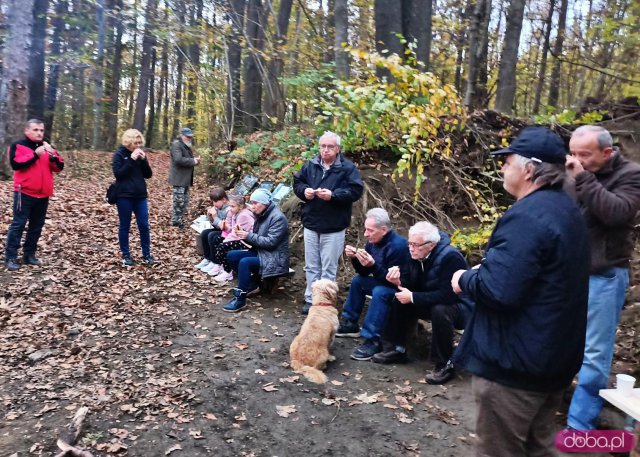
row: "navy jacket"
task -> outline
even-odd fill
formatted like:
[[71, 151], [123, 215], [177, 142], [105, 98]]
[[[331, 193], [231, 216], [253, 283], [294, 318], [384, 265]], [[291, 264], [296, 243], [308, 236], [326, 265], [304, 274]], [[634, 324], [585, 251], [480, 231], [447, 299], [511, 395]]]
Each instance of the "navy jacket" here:
[[[360, 173], [353, 163], [340, 154], [329, 169], [325, 170], [321, 163], [319, 155], [305, 163], [302, 168], [294, 177], [294, 193], [305, 203], [302, 212], [302, 221], [305, 228], [320, 233], [332, 233], [342, 231], [351, 224], [352, 204], [360, 198], [364, 188]], [[306, 199], [303, 191], [308, 188], [325, 188], [332, 191], [332, 198], [326, 201], [316, 197], [310, 200]]]
[[131, 152], [122, 144], [115, 152], [112, 159], [112, 165], [113, 173], [116, 179], [117, 197], [140, 199], [148, 197], [145, 179], [149, 179], [152, 175], [152, 171], [146, 158], [144, 159], [131, 160]]
[[260, 263], [260, 274], [262, 278], [285, 275], [289, 273], [289, 231], [288, 222], [285, 216], [272, 201], [260, 215], [256, 215], [256, 219], [252, 233], [249, 233], [245, 241], [251, 245], [256, 249]]
[[582, 364], [584, 348], [587, 310], [590, 256], [587, 229], [579, 210], [564, 191], [544, 188], [531, 193], [515, 203], [498, 222], [491, 236], [485, 257], [479, 269], [469, 270], [462, 275], [459, 285], [475, 302], [475, 308], [453, 361], [476, 375], [509, 387], [540, 392], [554, 392], [569, 385]]
[[386, 280], [386, 276], [390, 267], [395, 266], [402, 267], [408, 263], [410, 259], [407, 240], [402, 237], [391, 229], [381, 240], [380, 242], [375, 244], [368, 242], [365, 246], [365, 250], [374, 258], [375, 262], [374, 266], [366, 267], [362, 266], [356, 258], [352, 258], [352, 263], [357, 273], [364, 276], [372, 275], [376, 279], [389, 287], [395, 288], [395, 286]]
[[428, 310], [435, 305], [459, 305], [463, 318], [463, 323], [470, 316], [471, 304], [468, 300], [464, 300], [453, 291], [451, 284], [451, 279], [454, 273], [461, 269], [467, 269], [468, 265], [463, 255], [454, 247], [450, 245], [450, 238], [445, 232], [440, 232], [440, 240], [426, 260], [417, 260], [411, 259], [401, 270], [401, 285], [412, 291], [413, 305], [420, 309]]

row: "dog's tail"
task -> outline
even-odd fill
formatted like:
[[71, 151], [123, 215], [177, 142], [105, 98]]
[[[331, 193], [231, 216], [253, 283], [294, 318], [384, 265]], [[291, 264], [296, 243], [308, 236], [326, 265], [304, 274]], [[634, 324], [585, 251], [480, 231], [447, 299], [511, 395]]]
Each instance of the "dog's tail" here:
[[297, 361], [293, 361], [291, 365], [295, 372], [300, 373], [304, 375], [306, 379], [314, 383], [321, 384], [325, 384], [328, 380], [327, 376], [320, 370], [313, 367], [307, 365], [303, 365], [302, 363]]

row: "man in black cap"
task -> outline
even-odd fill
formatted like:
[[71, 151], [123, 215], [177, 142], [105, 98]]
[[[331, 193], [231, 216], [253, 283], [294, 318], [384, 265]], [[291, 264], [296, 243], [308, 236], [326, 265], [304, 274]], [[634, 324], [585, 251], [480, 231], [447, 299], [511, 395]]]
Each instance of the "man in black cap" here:
[[477, 409], [477, 455], [524, 456], [528, 455], [547, 456], [555, 455], [553, 447], [554, 417], [565, 389], [581, 367], [586, 327], [590, 253], [587, 229], [579, 208], [562, 189], [566, 154], [562, 139], [547, 128], [531, 127], [522, 131], [509, 147], [494, 153], [503, 157], [504, 189], [517, 200], [495, 225], [482, 263], [470, 270], [459, 270], [452, 277], [453, 292], [467, 294], [476, 304], [453, 362], [473, 374], [472, 383]]
[[193, 131], [189, 128], [184, 127], [180, 131], [179, 138], [174, 141], [171, 146], [171, 158], [169, 174], [169, 182], [173, 187], [173, 204], [171, 220], [171, 224], [180, 228], [184, 228], [183, 216], [188, 206], [189, 198], [189, 191], [193, 183], [194, 168], [200, 163], [200, 158], [194, 156], [193, 149]]

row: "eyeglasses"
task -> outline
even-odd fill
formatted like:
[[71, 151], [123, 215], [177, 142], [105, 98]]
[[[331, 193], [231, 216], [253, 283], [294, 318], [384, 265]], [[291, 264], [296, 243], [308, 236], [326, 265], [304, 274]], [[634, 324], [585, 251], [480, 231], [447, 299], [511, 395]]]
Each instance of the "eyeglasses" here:
[[427, 241], [423, 243], [418, 243], [408, 242], [409, 247], [412, 248], [418, 248], [428, 244], [430, 244], [433, 242], [431, 241]]
[[333, 150], [337, 148], [339, 146], [335, 145], [331, 145], [321, 144], [320, 146], [319, 144], [319, 149], [324, 149]]

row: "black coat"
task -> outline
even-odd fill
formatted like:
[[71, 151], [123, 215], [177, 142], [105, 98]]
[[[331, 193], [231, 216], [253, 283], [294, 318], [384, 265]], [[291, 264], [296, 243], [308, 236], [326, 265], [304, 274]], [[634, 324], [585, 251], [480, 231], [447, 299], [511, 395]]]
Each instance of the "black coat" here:
[[145, 179], [149, 179], [152, 175], [152, 171], [146, 158], [144, 159], [131, 160], [131, 152], [122, 144], [115, 152], [112, 159], [112, 167], [113, 173], [116, 179], [117, 197], [139, 199], [148, 197], [147, 189]]
[[491, 236], [484, 259], [479, 269], [468, 270], [460, 277], [459, 286], [475, 301], [475, 308], [453, 361], [476, 375], [509, 387], [542, 392], [553, 392], [567, 387], [582, 365], [586, 327], [590, 257], [588, 236], [585, 222], [577, 206], [566, 193], [560, 190], [539, 189], [516, 202], [498, 222]]
[[[361, 197], [364, 188], [360, 172], [350, 160], [339, 154], [328, 170], [323, 169], [319, 155], [305, 163], [302, 168], [294, 177], [294, 193], [305, 203], [302, 212], [302, 221], [305, 228], [320, 233], [334, 233], [346, 229], [351, 224], [352, 204]], [[304, 192], [308, 188], [325, 188], [332, 191], [332, 198], [326, 201], [316, 197], [310, 200], [305, 199]]]
[[256, 216], [256, 220], [253, 228], [253, 232], [249, 233], [245, 241], [254, 247], [257, 252], [260, 263], [260, 274], [261, 278], [277, 276], [281, 276], [289, 273], [289, 230], [287, 218], [272, 201], [263, 212]]

